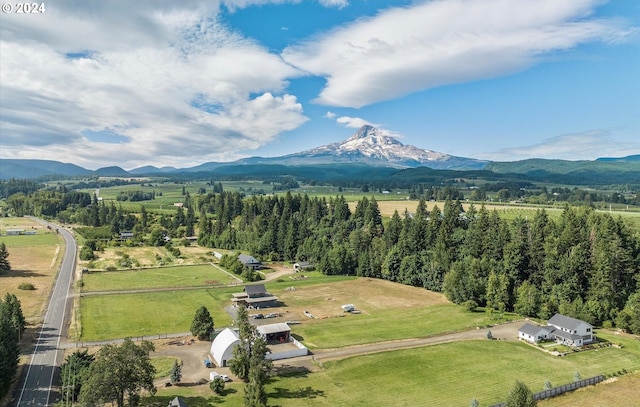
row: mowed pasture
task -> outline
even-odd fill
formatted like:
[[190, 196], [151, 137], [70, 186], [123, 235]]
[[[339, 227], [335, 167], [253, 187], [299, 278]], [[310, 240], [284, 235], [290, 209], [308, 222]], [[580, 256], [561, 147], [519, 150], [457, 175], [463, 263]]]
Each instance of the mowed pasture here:
[[525, 344], [514, 341], [494, 341], [482, 340], [460, 342], [360, 356], [326, 363], [325, 370], [304, 376], [275, 378], [268, 386], [270, 403], [284, 407], [300, 405], [300, 400], [290, 396], [295, 394], [304, 399], [304, 406], [407, 406], [430, 405], [443, 407], [468, 405], [473, 398], [477, 398], [484, 407], [505, 400], [516, 379], [523, 381], [534, 391], [542, 391], [546, 379], [557, 385], [573, 382], [576, 371], [584, 378], [599, 374], [616, 371], [623, 368], [640, 369], [640, 353], [637, 346], [632, 349], [609, 348], [573, 354], [566, 357], [551, 356]]
[[86, 292], [99, 291], [110, 291], [135, 290], [180, 287], [191, 287], [236, 284], [240, 282], [216, 265], [205, 264], [201, 265], [166, 267], [119, 271], [108, 271], [84, 273], [83, 278], [82, 291]]
[[[359, 278], [338, 283], [312, 285], [300, 287], [293, 291], [281, 288], [269, 290], [288, 306], [264, 312], [282, 312], [287, 320], [299, 320], [301, 324], [292, 326], [292, 332], [311, 349], [319, 348], [323, 349], [400, 339], [430, 336], [441, 333], [471, 328], [488, 323], [485, 314], [468, 312], [461, 307], [451, 303], [441, 294], [384, 280], [367, 278]], [[345, 313], [340, 307], [344, 304], [354, 304], [359, 314]], [[309, 318], [304, 311], [311, 313], [316, 318]]]
[[[276, 282], [266, 284], [267, 290], [278, 297], [284, 306], [259, 310], [250, 310], [250, 314], [261, 313], [278, 313], [281, 317], [273, 318], [269, 322], [299, 321], [300, 324], [292, 325], [292, 333], [302, 340], [309, 348], [332, 348], [376, 342], [429, 336], [441, 333], [473, 328], [489, 323], [485, 314], [468, 312], [461, 307], [450, 303], [440, 294], [383, 280], [349, 277], [333, 277], [312, 273], [305, 279], [291, 279], [285, 276]], [[141, 336], [188, 331], [196, 309], [202, 305], [208, 307], [217, 327], [229, 326], [232, 322], [224, 307], [230, 305], [232, 293], [242, 291], [239, 286], [203, 289], [162, 291], [131, 294], [111, 294], [84, 296], [81, 301], [82, 341]], [[343, 313], [341, 304], [354, 303], [360, 314]], [[310, 312], [315, 318], [305, 316], [304, 311]]]
[[205, 289], [183, 290], [137, 293], [133, 294], [112, 294], [89, 296], [82, 297], [80, 304], [81, 332], [80, 340], [85, 341], [90, 341], [120, 338], [145, 336], [189, 331], [196, 311], [200, 306], [206, 306], [210, 312], [217, 327], [232, 325], [231, 317], [224, 311], [223, 306], [230, 302], [231, 293], [239, 289], [219, 288], [215, 289]]
[[624, 407], [633, 406], [633, 402], [640, 400], [640, 371], [620, 377], [611, 378], [603, 383], [574, 391], [555, 398], [544, 400], [538, 402], [538, 407], [570, 407], [579, 406], [602, 407]]
[[[504, 401], [516, 380], [521, 380], [534, 392], [543, 390], [545, 381], [549, 380], [554, 386], [573, 382], [576, 371], [584, 378], [602, 374], [610, 374], [622, 369], [640, 369], [640, 343], [637, 339], [604, 333], [608, 337], [613, 337], [625, 345], [622, 349], [608, 348], [571, 354], [564, 357], [553, 356], [521, 342], [479, 340], [458, 342], [358, 356], [324, 363], [321, 368], [311, 373], [289, 376], [273, 376], [266, 386], [270, 405], [293, 407], [301, 405], [314, 407], [337, 406], [430, 406], [447, 407], [467, 406], [475, 397], [483, 407]], [[559, 407], [579, 405], [617, 407], [631, 407], [638, 396], [640, 376], [636, 374], [619, 378], [615, 383], [596, 386], [597, 392], [592, 394], [593, 387], [540, 403], [541, 407]], [[159, 388], [156, 396], [146, 399], [146, 403], [157, 402], [179, 394], [192, 406], [219, 405], [237, 407], [243, 406], [241, 383], [231, 382], [226, 396], [213, 396], [207, 386], [197, 386], [190, 388]], [[609, 398], [608, 386], [619, 393]], [[594, 397], [581, 396], [582, 391]], [[570, 401], [562, 403], [565, 398]]]
[[[4, 242], [9, 253], [8, 259], [13, 269], [7, 272], [0, 272], [0, 296], [4, 297], [7, 292], [15, 294], [21, 303], [21, 307], [25, 316], [30, 323], [35, 323], [45, 311], [45, 303], [48, 298], [64, 252], [64, 240], [53, 231], [27, 218], [0, 218], [0, 229], [4, 233], [0, 238], [0, 242]], [[13, 229], [36, 230], [36, 235], [4, 235], [7, 229]], [[22, 284], [32, 284], [36, 290], [22, 290], [18, 288]]]

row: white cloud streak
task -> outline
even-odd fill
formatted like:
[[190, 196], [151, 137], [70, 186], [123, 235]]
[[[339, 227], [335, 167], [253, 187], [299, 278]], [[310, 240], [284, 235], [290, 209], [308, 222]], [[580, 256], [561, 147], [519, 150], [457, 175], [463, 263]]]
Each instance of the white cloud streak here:
[[[227, 161], [236, 157], [239, 151], [257, 148], [273, 140], [282, 132], [295, 129], [307, 120], [296, 97], [286, 93], [287, 79], [299, 75], [295, 69], [253, 42], [230, 32], [216, 20], [215, 9], [203, 2], [180, 5], [174, 2], [133, 2], [115, 1], [104, 7], [77, 2], [49, 5], [46, 14], [37, 16], [3, 15], [0, 45], [0, 72], [2, 116], [0, 120], [2, 155], [17, 158], [64, 159], [91, 166], [112, 164], [114, 160], [131, 169], [139, 164], [174, 165], [178, 159], [181, 165], [209, 160]], [[87, 131], [115, 130], [121, 136], [118, 143], [94, 142], [85, 136]]]
[[572, 160], [592, 160], [603, 157], [624, 157], [629, 155], [640, 154], [640, 143], [626, 142], [621, 142], [614, 139], [608, 130], [595, 129], [579, 133], [565, 134], [549, 138], [538, 144], [519, 147], [502, 149], [496, 152], [481, 153], [474, 156], [495, 161], [514, 161], [532, 158], [550, 158]]
[[537, 63], [547, 55], [568, 50], [582, 43], [593, 41], [613, 41], [625, 37], [629, 32], [609, 21], [593, 19], [589, 16], [601, 0], [437, 0], [424, 2], [407, 7], [387, 9], [370, 18], [360, 20], [284, 50], [283, 57], [286, 61], [311, 74], [325, 77], [328, 82], [315, 102], [326, 105], [357, 108], [439, 86], [495, 77], [523, 70]]

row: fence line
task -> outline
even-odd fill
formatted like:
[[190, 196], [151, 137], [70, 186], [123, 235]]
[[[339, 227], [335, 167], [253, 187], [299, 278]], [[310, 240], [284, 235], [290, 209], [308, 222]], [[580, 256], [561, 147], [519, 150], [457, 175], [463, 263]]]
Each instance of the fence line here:
[[[599, 375], [585, 379], [584, 379], [550, 389], [535, 393], [532, 397], [536, 400], [542, 400], [560, 395], [570, 391], [573, 391], [583, 387], [596, 384], [603, 381], [605, 379], [604, 375]], [[501, 403], [495, 404], [489, 407], [506, 407], [506, 401]]]

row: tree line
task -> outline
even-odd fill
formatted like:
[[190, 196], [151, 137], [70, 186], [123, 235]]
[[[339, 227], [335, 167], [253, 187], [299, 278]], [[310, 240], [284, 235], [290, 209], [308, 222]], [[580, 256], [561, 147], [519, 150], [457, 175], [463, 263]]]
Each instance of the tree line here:
[[245, 251], [262, 260], [311, 262], [325, 274], [346, 274], [381, 278], [445, 293], [452, 302], [486, 307], [499, 311], [515, 311], [523, 315], [547, 318], [559, 312], [597, 324], [617, 324], [628, 330], [633, 330], [634, 301], [637, 297], [640, 263], [640, 238], [619, 218], [585, 207], [565, 207], [560, 215], [552, 218], [545, 210], [540, 210], [531, 218], [504, 219], [496, 212], [472, 205], [465, 213], [459, 200], [448, 199], [441, 210], [437, 205], [428, 212], [425, 199], [420, 200], [414, 212], [395, 213], [383, 222], [376, 199], [366, 197], [360, 200], [352, 212], [346, 199], [340, 195], [329, 198], [290, 194], [246, 197], [243, 193], [223, 191], [220, 185], [217, 192], [191, 196], [185, 191], [184, 203], [173, 215], [148, 213], [142, 205], [138, 214], [128, 213], [112, 203], [96, 202], [94, 197], [88, 206], [80, 193], [59, 196], [60, 201], [68, 202], [67, 207], [58, 213], [59, 218], [96, 227], [109, 227], [112, 235], [124, 230], [134, 230], [137, 241], [157, 246], [166, 244], [166, 237], [198, 236], [198, 243], [203, 246]]

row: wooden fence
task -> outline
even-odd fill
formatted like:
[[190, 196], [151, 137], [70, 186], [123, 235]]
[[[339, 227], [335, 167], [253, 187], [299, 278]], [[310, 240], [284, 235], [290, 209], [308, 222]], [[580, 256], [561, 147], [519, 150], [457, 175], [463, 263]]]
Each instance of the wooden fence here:
[[[576, 390], [580, 388], [599, 383], [605, 379], [604, 375], [599, 375], [560, 386], [556, 387], [536, 393], [533, 396], [535, 400], [542, 400], [560, 395], [570, 391]], [[506, 407], [506, 402], [495, 404], [490, 407]]]

